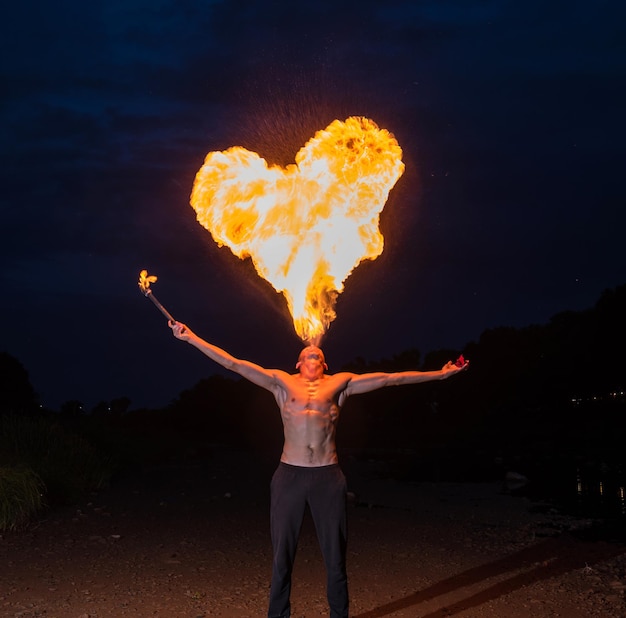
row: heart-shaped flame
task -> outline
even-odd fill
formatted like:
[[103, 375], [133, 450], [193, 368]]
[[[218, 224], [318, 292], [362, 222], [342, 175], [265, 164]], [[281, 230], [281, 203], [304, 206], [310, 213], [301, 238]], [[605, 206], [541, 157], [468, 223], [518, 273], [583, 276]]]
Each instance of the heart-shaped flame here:
[[336, 299], [350, 273], [363, 259], [375, 259], [382, 253], [384, 242], [378, 226], [380, 214], [391, 190], [404, 171], [401, 149], [393, 135], [365, 117], [351, 117], [343, 122], [335, 120], [325, 129], [317, 132], [295, 156], [296, 163], [286, 167], [270, 166], [258, 155], [241, 147], [233, 147], [225, 151], [209, 153], [196, 176], [191, 197], [191, 203], [200, 222], [220, 246], [226, 245], [240, 258], [250, 257], [258, 273], [284, 295], [293, 318], [295, 330], [303, 341], [317, 344], [336, 315], [334, 310]]

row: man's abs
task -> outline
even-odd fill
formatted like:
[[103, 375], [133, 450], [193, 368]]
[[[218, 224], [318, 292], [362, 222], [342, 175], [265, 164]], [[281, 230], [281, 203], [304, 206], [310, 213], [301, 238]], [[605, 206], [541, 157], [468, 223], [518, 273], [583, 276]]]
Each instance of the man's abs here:
[[284, 430], [284, 446], [280, 461], [293, 465], [311, 467], [330, 465], [338, 462], [335, 443], [335, 415], [331, 416], [331, 410], [317, 410], [305, 408], [301, 410], [285, 409], [282, 414]]

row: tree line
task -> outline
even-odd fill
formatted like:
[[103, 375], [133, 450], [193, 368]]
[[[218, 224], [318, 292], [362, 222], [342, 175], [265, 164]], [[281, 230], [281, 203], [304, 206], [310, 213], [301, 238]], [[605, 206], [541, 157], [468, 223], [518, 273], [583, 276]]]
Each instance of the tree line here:
[[[565, 311], [553, 316], [547, 324], [488, 329], [461, 350], [436, 350], [422, 356], [416, 348], [402, 351], [391, 358], [368, 360], [359, 357], [341, 369], [357, 372], [435, 369], [461, 352], [471, 360], [471, 370], [448, 381], [390, 388], [348, 399], [338, 427], [338, 443], [346, 452], [412, 453], [417, 458], [438, 457], [486, 459], [521, 457], [527, 460], [576, 456], [621, 459], [625, 434], [626, 344], [626, 285], [605, 291], [593, 307], [582, 311]], [[237, 377], [227, 378], [217, 375], [206, 378], [182, 392], [174, 401], [157, 410], [133, 409], [127, 396], [99, 404], [87, 412], [79, 401], [70, 400], [52, 414], [74, 430], [79, 431], [106, 447], [123, 445], [131, 452], [153, 458], [202, 457], [216, 444], [231, 445], [276, 454], [280, 450], [282, 439], [280, 419], [272, 395]], [[0, 353], [0, 414], [44, 414], [25, 368], [10, 353]]]

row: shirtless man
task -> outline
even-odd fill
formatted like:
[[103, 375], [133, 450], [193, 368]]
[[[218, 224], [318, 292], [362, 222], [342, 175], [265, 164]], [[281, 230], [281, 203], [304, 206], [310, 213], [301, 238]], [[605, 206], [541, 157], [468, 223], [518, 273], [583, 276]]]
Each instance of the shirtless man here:
[[335, 442], [336, 428], [341, 407], [348, 396], [368, 392], [388, 386], [417, 383], [445, 379], [468, 368], [467, 362], [459, 366], [449, 361], [440, 371], [354, 374], [347, 372], [329, 375], [322, 350], [314, 346], [303, 348], [296, 365], [297, 373], [292, 374], [276, 369], [267, 369], [248, 361], [239, 359], [200, 338], [182, 323], [174, 322], [169, 324], [178, 339], [188, 342], [214, 361], [273, 394], [280, 410], [284, 431], [284, 445], [279, 465], [272, 478], [270, 524], [273, 549], [273, 565], [268, 618], [289, 618], [290, 612], [291, 576], [301, 524], [307, 503], [313, 518], [327, 573], [327, 597], [330, 608], [330, 618], [348, 618], [348, 596], [345, 558], [346, 550], [346, 480], [339, 466]]

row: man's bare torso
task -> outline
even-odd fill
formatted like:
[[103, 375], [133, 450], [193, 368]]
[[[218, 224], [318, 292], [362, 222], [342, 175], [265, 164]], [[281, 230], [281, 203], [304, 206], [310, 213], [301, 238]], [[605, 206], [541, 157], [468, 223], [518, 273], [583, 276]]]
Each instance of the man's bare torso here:
[[189, 342], [210, 358], [227, 369], [234, 371], [255, 384], [272, 392], [281, 412], [284, 429], [284, 445], [281, 461], [292, 465], [318, 467], [337, 463], [335, 436], [340, 409], [348, 395], [361, 394], [391, 385], [408, 384], [444, 379], [466, 369], [469, 364], [461, 356], [456, 364], [449, 362], [439, 371], [408, 371], [392, 373], [376, 372], [363, 374], [341, 373], [327, 376], [324, 372], [327, 368], [322, 350], [313, 344], [303, 349], [296, 364], [299, 374], [289, 374], [280, 370], [267, 369], [254, 363], [236, 358], [220, 348], [201, 339], [181, 323], [171, 321], [170, 325], [176, 337]]
[[317, 467], [338, 463], [335, 440], [336, 430], [343, 393], [349, 380], [348, 374], [322, 375], [321, 378], [309, 380], [297, 374], [285, 376], [276, 397], [281, 413], [284, 430], [284, 446], [280, 461], [293, 465], [308, 467]]

